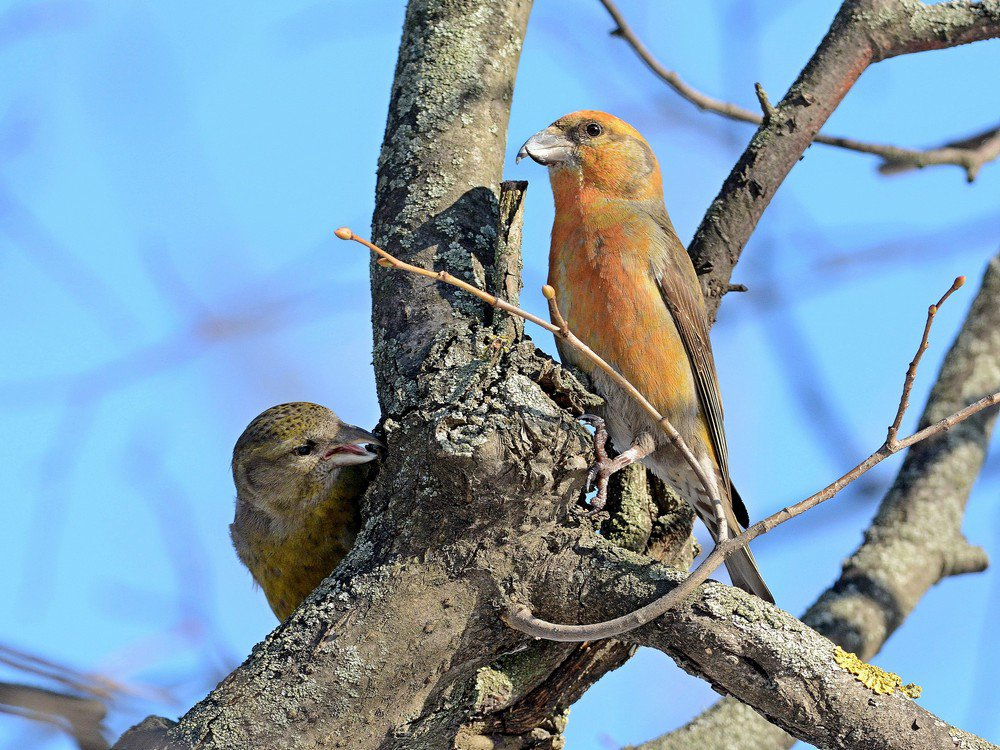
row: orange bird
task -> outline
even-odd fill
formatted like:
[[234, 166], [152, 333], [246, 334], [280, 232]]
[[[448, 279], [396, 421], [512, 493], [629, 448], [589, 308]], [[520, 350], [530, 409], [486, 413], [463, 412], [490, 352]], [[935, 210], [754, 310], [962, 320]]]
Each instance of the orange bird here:
[[[555, 203], [548, 282], [555, 288], [560, 311], [575, 334], [630, 381], [679, 432], [713, 485], [710, 497], [697, 475], [652, 419], [622, 389], [575, 350], [557, 340], [561, 360], [586, 372], [606, 402], [604, 415], [610, 436], [620, 456], [595, 466], [600, 479], [638, 459], [691, 505], [717, 541], [750, 524], [746, 509], [730, 482], [721, 398], [710, 342], [704, 298], [692, 263], [666, 212], [659, 164], [647, 141], [632, 127], [614, 116], [598, 111], [579, 111], [563, 117], [529, 139], [518, 153], [548, 167]], [[774, 602], [748, 548], [732, 553], [726, 562], [733, 584], [766, 600]], [[721, 503], [726, 525], [721, 524], [713, 498]]]

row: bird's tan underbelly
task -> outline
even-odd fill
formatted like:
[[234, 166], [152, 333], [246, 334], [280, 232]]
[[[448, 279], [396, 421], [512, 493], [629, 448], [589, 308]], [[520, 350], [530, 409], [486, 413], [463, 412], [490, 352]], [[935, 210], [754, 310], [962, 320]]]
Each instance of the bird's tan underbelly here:
[[[555, 287], [560, 309], [572, 331], [643, 394], [660, 414], [667, 417], [705, 466], [715, 473], [704, 420], [700, 412], [692, 370], [685, 346], [650, 270], [648, 257], [639, 260], [623, 255], [612, 255], [595, 244], [595, 235], [582, 233], [566, 239], [566, 243], [550, 255], [549, 283]], [[705, 493], [694, 471], [671, 444], [660, 426], [613, 379], [590, 362], [580, 352], [556, 340], [562, 361], [583, 371], [591, 378], [594, 388], [608, 402], [602, 410], [613, 445], [619, 453], [629, 448], [642, 433], [648, 433], [659, 447], [644, 463], [697, 510]]]
[[[701, 514], [700, 505], [705, 504], [707, 495], [697, 475], [680, 452], [669, 442], [669, 438], [659, 425], [623, 390], [606, 374], [600, 372], [590, 374], [595, 388], [607, 403], [600, 411], [605, 420], [612, 443], [618, 452], [626, 451], [644, 431], [654, 438], [656, 450], [644, 459], [643, 463]], [[678, 415], [678, 408], [667, 414], [671, 422], [679, 431], [687, 444], [709, 473], [715, 474], [714, 463], [705, 448], [705, 441], [698, 436], [698, 413], [695, 407]]]
[[[561, 309], [575, 335], [626, 378], [654, 407], [661, 415], [666, 416], [686, 441], [697, 441], [701, 422], [693, 375], [686, 351], [669, 311], [655, 290], [653, 283], [641, 284], [638, 280], [630, 279], [619, 284], [597, 289], [565, 292], [557, 289]], [[605, 415], [616, 450], [626, 450], [640, 433], [648, 432], [659, 444], [667, 439], [661, 428], [616, 382], [577, 350], [557, 340], [562, 361], [581, 370], [590, 377], [597, 392], [609, 402]]]

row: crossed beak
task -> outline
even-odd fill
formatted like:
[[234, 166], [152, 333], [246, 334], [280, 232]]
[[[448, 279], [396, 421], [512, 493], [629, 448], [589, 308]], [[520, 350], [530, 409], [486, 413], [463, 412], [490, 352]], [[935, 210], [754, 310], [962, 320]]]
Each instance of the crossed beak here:
[[573, 157], [573, 150], [574, 144], [559, 130], [553, 126], [535, 134], [524, 143], [517, 155], [516, 163], [527, 157], [544, 166], [549, 166], [570, 161]]
[[333, 465], [340, 466], [365, 463], [376, 458], [377, 454], [366, 447], [368, 445], [374, 445], [380, 447], [385, 447], [384, 442], [371, 433], [353, 425], [342, 424], [337, 434], [337, 442], [328, 448], [323, 455], [323, 460], [330, 461]]

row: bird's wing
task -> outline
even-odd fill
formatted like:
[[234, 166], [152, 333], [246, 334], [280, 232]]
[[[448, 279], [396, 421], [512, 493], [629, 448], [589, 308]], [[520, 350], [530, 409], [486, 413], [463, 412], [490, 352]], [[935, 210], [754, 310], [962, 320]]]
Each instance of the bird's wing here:
[[656, 217], [664, 236], [664, 242], [669, 243], [663, 267], [654, 271], [662, 299], [670, 311], [691, 363], [697, 393], [721, 474], [732, 501], [733, 509], [738, 520], [744, 527], [749, 525], [748, 513], [739, 496], [732, 488], [728, 467], [728, 453], [725, 436], [722, 401], [711, 346], [704, 302], [696, 275], [688, 255], [668, 219]]

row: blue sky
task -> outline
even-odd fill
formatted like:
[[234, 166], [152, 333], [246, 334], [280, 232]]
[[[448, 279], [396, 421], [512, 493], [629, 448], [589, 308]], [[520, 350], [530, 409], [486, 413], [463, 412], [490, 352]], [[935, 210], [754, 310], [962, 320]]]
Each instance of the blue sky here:
[[[233, 494], [228, 463], [233, 443], [249, 419], [274, 402], [305, 399], [330, 405], [347, 421], [371, 427], [378, 418], [371, 365], [367, 258], [331, 236], [337, 225], [368, 232], [376, 169], [404, 4], [375, 0], [329, 2], [110, 3], [0, 0], [0, 280], [5, 308], [0, 379], [0, 480], [7, 517], [0, 535], [1, 642], [136, 685], [166, 691], [116, 704], [109, 722], [116, 733], [151, 712], [174, 716], [215, 685], [276, 623], [228, 544]], [[972, 281], [940, 314], [915, 392], [911, 425], [1000, 235], [1000, 165], [987, 166], [971, 187], [957, 168], [935, 168], [888, 179], [876, 175], [872, 158], [815, 145], [795, 168], [765, 215], [735, 275], [752, 292], [727, 299], [713, 337], [726, 406], [732, 470], [756, 518], [811, 493], [878, 446], [891, 417], [927, 308], [959, 273]], [[681, 238], [688, 239], [753, 130], [695, 110], [653, 79], [611, 29], [598, 0], [538, 0], [530, 23], [513, 104], [506, 176], [530, 181], [525, 223], [525, 306], [539, 314], [552, 207], [546, 176], [537, 165], [512, 160], [522, 140], [566, 112], [590, 107], [616, 113], [644, 132], [663, 164], [668, 207]], [[622, 0], [620, 8], [651, 49], [696, 87], [752, 107], [756, 80], [777, 100], [815, 47], [839, 3], [830, 0], [690, 3]], [[926, 146], [997, 124], [1000, 43], [892, 59], [867, 72], [828, 124], [830, 132], [910, 146]], [[1000, 617], [1000, 575], [993, 572], [946, 581], [930, 593], [876, 661], [924, 687], [922, 705], [964, 728], [1000, 742], [992, 682], [1000, 663], [987, 623]], [[573, 750], [611, 749], [671, 729], [714, 700], [714, 693], [657, 653], [643, 652], [573, 707], [568, 735]], [[870, 481], [757, 542], [757, 558], [781, 606], [799, 614], [838, 573], [840, 561], [855, 548], [898, 459], [878, 469]], [[968, 537], [1000, 559], [1000, 468], [995, 450], [973, 494], [966, 522]], [[67, 748], [67, 741], [10, 718], [0, 718], [0, 747]], [[554, 354], [551, 336], [535, 329], [531, 337]], [[820, 402], [800, 395], [806, 384], [825, 394]]]

